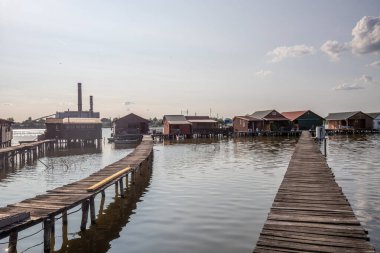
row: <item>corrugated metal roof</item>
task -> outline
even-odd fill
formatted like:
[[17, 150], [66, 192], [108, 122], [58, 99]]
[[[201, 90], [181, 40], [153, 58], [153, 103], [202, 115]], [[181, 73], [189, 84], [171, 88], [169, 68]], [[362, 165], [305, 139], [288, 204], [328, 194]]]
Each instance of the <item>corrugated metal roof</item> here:
[[263, 119], [267, 116], [273, 111], [275, 110], [266, 110], [264, 111], [257, 111], [250, 115], [251, 116], [258, 119]]
[[203, 120], [210, 119], [210, 117], [208, 116], [186, 116], [184, 117], [188, 120]]
[[307, 112], [308, 111], [293, 111], [291, 112], [282, 112], [281, 114], [288, 119], [292, 121], [293, 121], [301, 116]]
[[248, 115], [244, 116], [236, 116], [233, 118], [238, 118], [243, 119], [249, 121], [260, 121], [262, 120]]
[[380, 116], [380, 112], [376, 112], [374, 113], [366, 113], [366, 114], [375, 119], [376, 118]]
[[165, 118], [167, 122], [168, 121], [171, 124], [192, 124], [186, 120], [185, 116], [181, 115], [164, 115], [164, 120]]
[[357, 111], [353, 112], [347, 112], [333, 113], [329, 113], [327, 117], [324, 119], [329, 120], [345, 120], [355, 115], [355, 114], [360, 113], [360, 111]]
[[197, 119], [195, 120], [187, 120], [191, 123], [217, 123], [217, 122], [216, 120], [208, 119]]

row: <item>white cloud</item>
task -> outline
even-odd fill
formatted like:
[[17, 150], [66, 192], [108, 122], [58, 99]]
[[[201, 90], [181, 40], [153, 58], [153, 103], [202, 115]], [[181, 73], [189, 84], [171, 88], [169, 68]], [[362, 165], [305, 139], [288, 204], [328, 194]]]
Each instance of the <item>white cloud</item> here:
[[360, 20], [359, 20], [354, 28], [353, 27], [352, 34], [353, 38], [351, 42], [352, 52], [356, 54], [376, 53], [380, 53], [380, 17], [365, 16]]
[[364, 87], [360, 85], [355, 83], [353, 84], [344, 83], [342, 84], [337, 86], [333, 89], [338, 91], [345, 90], [353, 90], [364, 89]]
[[380, 61], [375, 61], [371, 63], [366, 66], [375, 67], [380, 67]]
[[272, 71], [268, 70], [260, 70], [256, 72], [255, 75], [260, 77], [264, 77], [269, 75], [272, 74]]
[[309, 47], [305, 45], [297, 45], [289, 47], [284, 46], [282, 47], [278, 47], [271, 51], [267, 53], [267, 55], [272, 56], [272, 62], [279, 62], [287, 58], [291, 58], [300, 57], [307, 55], [311, 55], [311, 54], [315, 53], [315, 51], [314, 47]]
[[372, 83], [373, 81], [373, 77], [366, 75], [362, 75], [359, 79], [358, 77], [358, 81], [360, 81], [366, 83]]
[[12, 105], [14, 104], [10, 103], [5, 102], [5, 103], [0, 104], [3, 106], [14, 106]]
[[342, 44], [335, 40], [328, 40], [320, 47], [321, 51], [327, 54], [330, 58], [330, 60], [336, 62], [340, 60], [340, 56], [342, 52], [347, 50], [349, 46], [345, 44]]

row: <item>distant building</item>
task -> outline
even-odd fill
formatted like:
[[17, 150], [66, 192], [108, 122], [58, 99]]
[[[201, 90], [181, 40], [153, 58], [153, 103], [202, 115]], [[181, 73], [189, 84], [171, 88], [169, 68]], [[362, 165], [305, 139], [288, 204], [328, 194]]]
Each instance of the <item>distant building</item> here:
[[342, 129], [363, 130], [367, 130], [372, 129], [373, 125], [373, 118], [368, 115], [364, 113], [359, 111], [354, 111], [356, 112], [347, 112], [333, 113], [329, 113], [327, 117], [325, 118], [326, 122], [326, 128], [329, 129]]
[[119, 136], [131, 134], [147, 134], [149, 130], [149, 120], [143, 118], [133, 113], [129, 114], [116, 120], [113, 124], [113, 130], [114, 136]]
[[190, 135], [192, 132], [192, 126], [190, 122], [182, 115], [164, 115], [163, 120], [163, 126], [164, 124], [163, 130], [163, 134], [166, 135]]
[[185, 116], [185, 119], [189, 122], [191, 123], [192, 128], [192, 132], [193, 134], [197, 133], [202, 134], [210, 133], [214, 130], [220, 128], [218, 127], [218, 123], [216, 120], [212, 119], [208, 116]]
[[70, 143], [80, 142], [89, 143], [94, 143], [102, 139], [102, 124], [100, 119], [94, 118], [66, 118], [62, 119], [52, 118], [46, 118], [46, 127], [45, 138], [50, 139], [64, 140]]
[[305, 110], [307, 111], [302, 111], [282, 112], [281, 114], [292, 122], [292, 126], [297, 130], [311, 130], [309, 129], [315, 130], [316, 126], [322, 126], [323, 124], [324, 119], [320, 116], [309, 110]]
[[275, 110], [267, 110], [263, 111], [257, 111], [250, 115], [249, 116], [254, 119], [253, 122], [252, 128], [256, 130], [263, 131], [278, 131], [289, 130], [289, 120], [281, 114]]
[[375, 129], [380, 130], [380, 112], [376, 112], [378, 113], [368, 113], [366, 114], [373, 118], [373, 129]]
[[8, 147], [11, 146], [12, 139], [13, 137], [12, 130], [12, 126], [13, 122], [7, 120], [1, 119], [0, 120], [0, 148]]
[[93, 109], [93, 96], [90, 96], [90, 106], [89, 111], [83, 111], [82, 108], [82, 84], [80, 83], [78, 83], [78, 110], [76, 111], [72, 111], [68, 110], [63, 112], [56, 112], [56, 118], [62, 118], [60, 119], [67, 118], [100, 118], [100, 113], [98, 112], [94, 112]]

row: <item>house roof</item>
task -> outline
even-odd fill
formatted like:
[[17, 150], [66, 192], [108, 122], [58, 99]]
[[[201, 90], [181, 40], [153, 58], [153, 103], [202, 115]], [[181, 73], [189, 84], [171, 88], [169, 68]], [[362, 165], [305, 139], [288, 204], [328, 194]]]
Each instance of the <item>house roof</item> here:
[[195, 119], [193, 120], [188, 120], [188, 122], [193, 123], [217, 123], [217, 121], [212, 119]]
[[150, 121], [137, 115], [133, 113], [131, 113], [127, 115], [120, 118], [115, 121], [116, 122], [120, 120], [121, 119], [129, 118], [133, 118], [139, 120], [141, 122], [148, 122]]
[[281, 114], [285, 117], [292, 121], [296, 120], [298, 118], [307, 112], [308, 111], [293, 111], [291, 112], [282, 112]]
[[186, 116], [184, 117], [188, 120], [207, 120], [211, 118], [208, 116]]
[[376, 112], [374, 113], [366, 113], [366, 114], [375, 119], [376, 118], [380, 116], [380, 112]]
[[236, 116], [233, 118], [237, 118], [249, 121], [261, 121], [261, 119], [256, 118], [249, 115], [244, 115], [246, 116]]
[[47, 124], [51, 123], [56, 124], [101, 124], [101, 120], [98, 118], [62, 118], [64, 119], [56, 118], [47, 118], [46, 121]]
[[181, 115], [164, 115], [164, 119], [166, 119], [166, 121], [170, 124], [191, 124], [190, 122], [186, 120], [185, 116]]
[[[289, 120], [286, 118], [281, 114], [275, 110], [266, 110], [264, 111], [257, 111], [250, 115], [248, 116], [250, 116], [257, 119], [261, 120], [265, 120], [278, 121]], [[276, 112], [276, 117], [272, 117], [272, 112]], [[277, 117], [277, 114], [281, 116], [279, 117]]]
[[345, 120], [357, 114], [358, 113], [360, 113], [360, 111], [357, 111], [353, 112], [347, 112], [333, 113], [329, 113], [327, 117], [324, 119], [329, 120]]

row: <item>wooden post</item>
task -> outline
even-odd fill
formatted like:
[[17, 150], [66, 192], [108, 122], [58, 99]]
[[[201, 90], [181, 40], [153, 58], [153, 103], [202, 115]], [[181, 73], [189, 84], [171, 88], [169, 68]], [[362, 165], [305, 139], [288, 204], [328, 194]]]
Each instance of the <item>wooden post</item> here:
[[327, 157], [327, 142], [326, 144], [327, 140], [326, 137], [325, 139], [324, 137], [324, 156]]
[[62, 217], [62, 223], [63, 225], [67, 225], [68, 223], [68, 219], [67, 210], [65, 210], [64, 212], [63, 210]]
[[125, 197], [123, 184], [123, 180], [122, 176], [119, 180], [120, 191], [120, 195], [123, 199]]
[[48, 218], [44, 220], [44, 253], [50, 253], [51, 243], [51, 220]]
[[118, 181], [116, 181], [115, 184], [115, 196], [119, 195], [118, 194]]
[[127, 189], [128, 187], [128, 180], [129, 174], [130, 173], [126, 174], [125, 182], [126, 186]]
[[88, 199], [82, 202], [82, 219], [80, 228], [82, 231], [86, 230], [86, 226], [88, 218], [88, 214], [89, 202], [90, 202]]
[[102, 194], [99, 210], [99, 214], [100, 216], [103, 212], [105, 200], [105, 194], [103, 189]]
[[90, 196], [90, 212], [91, 224], [95, 224], [96, 222], [95, 208], [94, 197], [93, 195], [91, 198]]
[[106, 191], [102, 190], [101, 193], [102, 198], [106, 197], [105, 196], [105, 192]]
[[8, 252], [11, 253], [17, 253], [17, 244], [18, 236], [18, 232], [12, 232], [9, 237]]
[[135, 172], [133, 169], [131, 176], [131, 180], [133, 185], [135, 184]]

